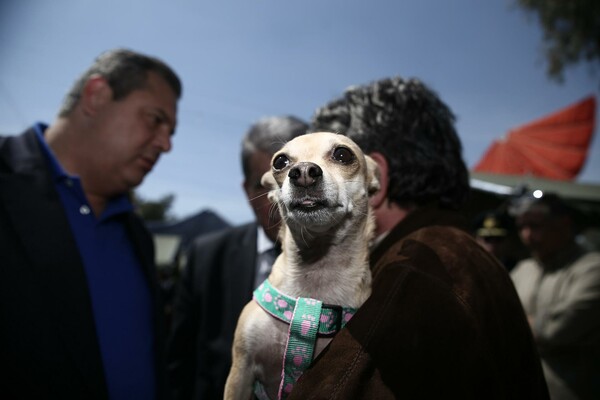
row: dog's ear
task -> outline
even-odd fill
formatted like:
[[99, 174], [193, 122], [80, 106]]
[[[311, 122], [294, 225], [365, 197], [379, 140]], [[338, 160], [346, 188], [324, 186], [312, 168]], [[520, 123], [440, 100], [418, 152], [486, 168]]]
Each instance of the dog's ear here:
[[367, 167], [367, 183], [369, 197], [374, 194], [380, 189], [380, 172], [378, 164], [369, 156], [365, 154], [365, 158]]
[[277, 188], [277, 184], [272, 172], [268, 171], [263, 174], [263, 175], [261, 179], [261, 185], [266, 188], [270, 190]]
[[276, 204], [277, 202], [276, 194], [277, 192], [276, 190], [278, 187], [277, 183], [273, 175], [272, 171], [268, 171], [263, 174], [261, 181], [261, 185], [269, 190], [267, 196], [271, 203]]

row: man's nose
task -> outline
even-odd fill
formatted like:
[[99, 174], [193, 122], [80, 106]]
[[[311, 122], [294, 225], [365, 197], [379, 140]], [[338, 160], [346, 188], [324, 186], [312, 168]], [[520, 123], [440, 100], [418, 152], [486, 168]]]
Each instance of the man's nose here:
[[161, 152], [168, 152], [171, 150], [172, 146], [172, 136], [170, 130], [166, 129], [161, 129], [158, 133], [155, 140], [155, 145], [161, 149]]
[[529, 243], [531, 236], [531, 229], [528, 227], [521, 227], [519, 231], [519, 233], [523, 242], [528, 243]]

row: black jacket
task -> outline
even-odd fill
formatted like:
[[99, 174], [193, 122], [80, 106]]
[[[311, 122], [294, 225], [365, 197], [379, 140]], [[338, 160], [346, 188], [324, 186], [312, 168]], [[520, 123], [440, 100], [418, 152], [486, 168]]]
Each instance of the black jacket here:
[[251, 223], [199, 237], [193, 244], [176, 293], [173, 311], [173, 321], [168, 354], [169, 374], [176, 399], [186, 400], [195, 399], [209, 400], [222, 399], [225, 382], [231, 365], [231, 348], [238, 317], [246, 303], [251, 300], [256, 266], [257, 223]]
[[[89, 291], [81, 258], [60, 200], [33, 129], [19, 136], [0, 137], [0, 358], [3, 368], [0, 378], [0, 399], [108, 399], [108, 394], [94, 322]], [[158, 299], [153, 257], [153, 245], [151, 237], [139, 219], [132, 212], [123, 218], [152, 290], [155, 309], [157, 377], [159, 399], [167, 394], [164, 352], [163, 317]]]

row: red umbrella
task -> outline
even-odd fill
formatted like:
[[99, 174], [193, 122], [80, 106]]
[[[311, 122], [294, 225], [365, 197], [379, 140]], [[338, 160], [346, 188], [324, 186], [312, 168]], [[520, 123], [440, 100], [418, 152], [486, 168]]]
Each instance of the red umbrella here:
[[532, 122], [509, 131], [505, 138], [495, 141], [486, 152], [474, 168], [473, 171], [515, 175], [531, 175], [545, 178], [563, 180], [571, 180], [577, 176], [584, 164], [587, 154], [589, 145], [594, 129], [595, 112], [596, 106], [595, 97], [591, 96], [579, 102]]

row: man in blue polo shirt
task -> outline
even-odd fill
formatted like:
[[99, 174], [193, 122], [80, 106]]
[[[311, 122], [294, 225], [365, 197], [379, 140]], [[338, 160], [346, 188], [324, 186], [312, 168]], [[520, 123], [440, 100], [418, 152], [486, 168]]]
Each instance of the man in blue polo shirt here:
[[5, 368], [0, 377], [0, 397], [10, 399], [159, 399], [166, 397], [162, 320], [154, 272], [152, 239], [132, 210], [129, 194], [153, 168], [162, 153], [169, 151], [176, 123], [177, 102], [181, 94], [181, 83], [174, 71], [160, 60], [128, 50], [120, 49], [103, 53], [77, 81], [67, 96], [53, 125], [37, 124], [19, 136], [0, 137], [0, 359]]

